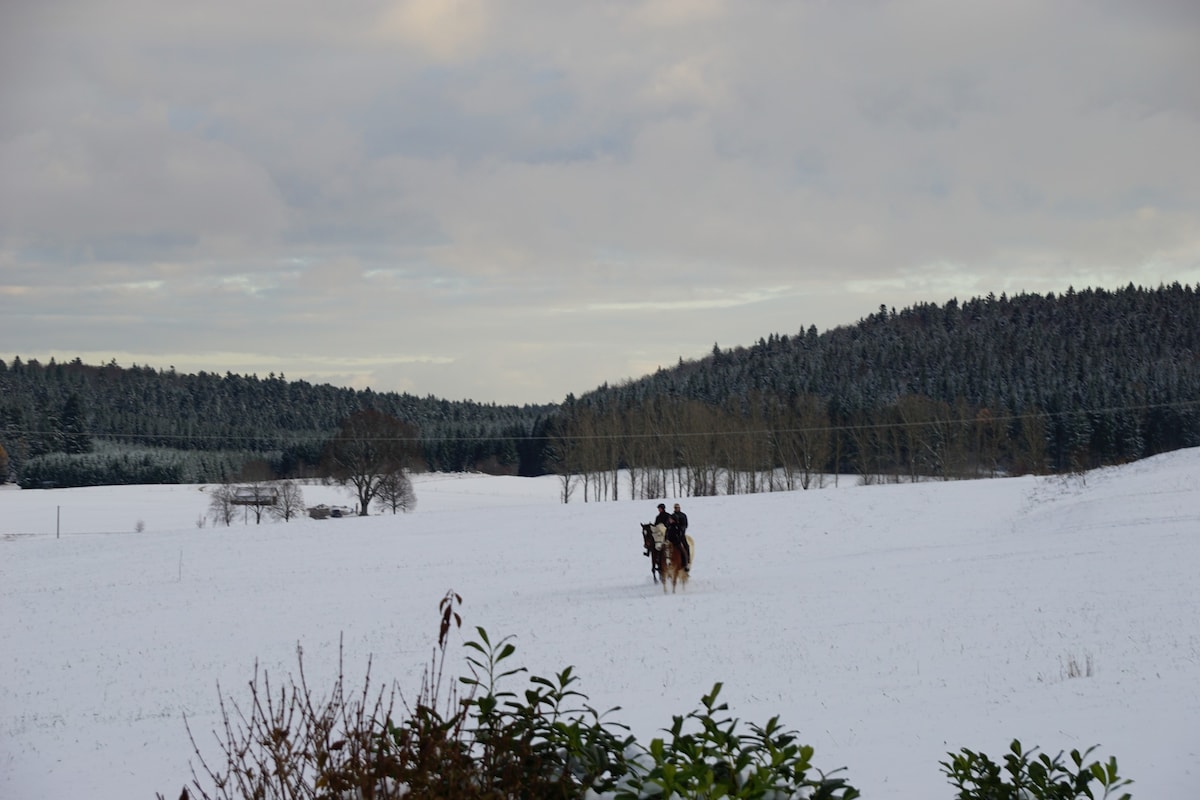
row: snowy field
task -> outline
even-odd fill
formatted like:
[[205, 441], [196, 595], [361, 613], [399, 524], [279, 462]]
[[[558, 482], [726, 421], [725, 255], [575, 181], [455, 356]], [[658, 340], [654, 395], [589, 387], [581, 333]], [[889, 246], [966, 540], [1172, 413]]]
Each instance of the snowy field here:
[[[370, 655], [373, 677], [414, 697], [436, 640], [438, 602], [449, 588], [463, 595], [464, 633], [483, 625], [494, 638], [514, 634], [518, 662], [544, 676], [573, 664], [593, 708], [623, 707], [613, 715], [645, 742], [721, 680], [732, 714], [760, 724], [776, 714], [816, 749], [814, 765], [826, 771], [840, 767], [865, 798], [930, 799], [953, 795], [937, 763], [964, 745], [1000, 760], [1013, 737], [1052, 753], [1099, 744], [1096, 758], [1114, 754], [1136, 800], [1200, 799], [1200, 450], [1188, 450], [1077, 477], [872, 486], [682, 500], [697, 545], [692, 579], [685, 592], [663, 596], [642, 554], [639, 522], [651, 520], [657, 500], [560, 504], [558, 480], [436, 475], [414, 476], [418, 509], [408, 515], [198, 528], [209, 502], [200, 486], [163, 486], [0, 492], [0, 799], [177, 797], [193, 758], [182, 715], [215, 757], [219, 692], [243, 702], [257, 661], [278, 682], [295, 671], [299, 644], [311, 684], [322, 694], [337, 670], [339, 636], [344, 639], [348, 685], [359, 685]], [[306, 503], [353, 504], [337, 487], [308, 486]], [[465, 670], [457, 646], [449, 667]]]

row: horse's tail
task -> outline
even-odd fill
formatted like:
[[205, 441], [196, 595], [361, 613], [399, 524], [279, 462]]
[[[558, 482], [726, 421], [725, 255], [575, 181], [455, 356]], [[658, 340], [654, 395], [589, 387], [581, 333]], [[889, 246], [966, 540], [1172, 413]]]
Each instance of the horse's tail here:
[[693, 566], [695, 561], [695, 546], [693, 538], [689, 535], [685, 535], [689, 556], [689, 567]]

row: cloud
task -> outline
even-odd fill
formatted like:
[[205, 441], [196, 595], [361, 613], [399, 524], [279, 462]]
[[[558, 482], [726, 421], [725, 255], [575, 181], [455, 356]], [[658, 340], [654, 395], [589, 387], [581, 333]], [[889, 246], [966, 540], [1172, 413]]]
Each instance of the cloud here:
[[604, 303], [594, 303], [586, 305], [583, 310], [598, 312], [616, 311], [635, 312], [650, 312], [658, 314], [668, 314], [674, 311], [702, 311], [716, 309], [733, 308], [761, 303], [770, 300], [795, 295], [794, 287], [782, 287], [768, 287], [746, 292], [684, 291], [674, 298], [663, 300]]
[[550, 400], [659, 365], [778, 332], [849, 323], [877, 309], [993, 291], [1060, 291], [1069, 286], [1200, 281], [1200, 83], [1200, 17], [1185, 3], [1060, 3], [701, 3], [368, 2], [345, 8], [307, 0], [250, 4], [72, 0], [60, 13], [22, 3], [0, 32], [5, 105], [0, 114], [0, 334], [15, 355], [80, 348], [169, 359], [277, 356], [290, 373], [327, 374], [324, 359], [366, 358], [337, 374], [452, 397]]
[[648, 0], [648, 2], [634, 4], [628, 12], [630, 17], [635, 23], [653, 29], [681, 27], [696, 23], [709, 23], [720, 20], [728, 4], [722, 0]]
[[481, 44], [488, 27], [488, 18], [493, 5], [479, 0], [399, 0], [390, 4], [381, 19], [376, 34], [382, 38], [417, 47], [437, 61], [452, 61], [473, 55]]
[[268, 173], [243, 153], [222, 143], [171, 130], [161, 110], [149, 109], [137, 114], [99, 117], [88, 114], [78, 116], [65, 128], [32, 132], [0, 144], [0, 172], [6, 176], [0, 194], [0, 219], [7, 234], [36, 245], [52, 238], [62, 242], [112, 243], [118, 249], [126, 239], [134, 243], [148, 238], [168, 247], [207, 243], [218, 248], [237, 241], [273, 239], [282, 231], [287, 212]]

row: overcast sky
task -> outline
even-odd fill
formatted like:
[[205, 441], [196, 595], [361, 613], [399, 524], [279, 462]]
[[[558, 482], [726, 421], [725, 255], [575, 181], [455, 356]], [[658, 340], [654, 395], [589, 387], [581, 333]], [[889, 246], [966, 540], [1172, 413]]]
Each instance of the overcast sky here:
[[773, 334], [851, 324], [879, 308], [986, 295], [1200, 281], [1200, 9], [1195, 0], [1005, 0], [1001, 2], [785, 2], [781, 0], [346, 0], [12, 0], [0, 10], [0, 356], [249, 373], [497, 403], [554, 402], [590, 389]]

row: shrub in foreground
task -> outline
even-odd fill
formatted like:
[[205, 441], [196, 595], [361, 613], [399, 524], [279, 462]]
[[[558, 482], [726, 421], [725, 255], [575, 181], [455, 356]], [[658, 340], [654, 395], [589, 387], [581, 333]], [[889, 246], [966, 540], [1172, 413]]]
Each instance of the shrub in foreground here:
[[[341, 669], [328, 699], [317, 699], [309, 688], [299, 652], [299, 676], [277, 690], [256, 670], [247, 707], [221, 697], [220, 762], [208, 762], [188, 727], [198, 764], [182, 797], [209, 800], [298, 800], [305, 797], [333, 800], [508, 800], [640, 800], [644, 798], [733, 798], [740, 800], [852, 800], [861, 794], [845, 780], [812, 767], [813, 749], [773, 718], [764, 725], [741, 726], [718, 701], [720, 682], [701, 698], [701, 708], [674, 719], [662, 736], [643, 746], [620, 724], [605, 719], [618, 707], [600, 714], [587, 703], [570, 666], [551, 678], [530, 676], [522, 692], [508, 686], [525, 668], [510, 666], [515, 649], [510, 636], [495, 642], [481, 626], [467, 643], [469, 675], [443, 687], [447, 641], [450, 629], [461, 627], [460, 596], [450, 591], [440, 602], [440, 635], [414, 704], [407, 703], [395, 690], [374, 689], [369, 671], [361, 689], [347, 694]], [[1003, 771], [985, 756], [965, 749], [941, 765], [963, 800], [1096, 800], [1129, 783], [1117, 775], [1116, 763], [1083, 765], [1087, 753], [1072, 752], [1073, 771], [1060, 760], [1022, 752], [1016, 741]], [[1092, 781], [1105, 789], [1103, 796], [1092, 794]]]
[[941, 764], [943, 771], [958, 790], [956, 800], [1052, 800], [1101, 800], [1114, 796], [1118, 800], [1130, 800], [1130, 793], [1112, 795], [1132, 782], [1118, 775], [1116, 759], [1112, 757], [1105, 763], [1098, 762], [1084, 763], [1095, 747], [1081, 753], [1072, 749], [1069, 764], [1063, 761], [1063, 752], [1052, 758], [1034, 748], [1024, 752], [1019, 741], [1014, 739], [1002, 767], [983, 754], [965, 748]]

